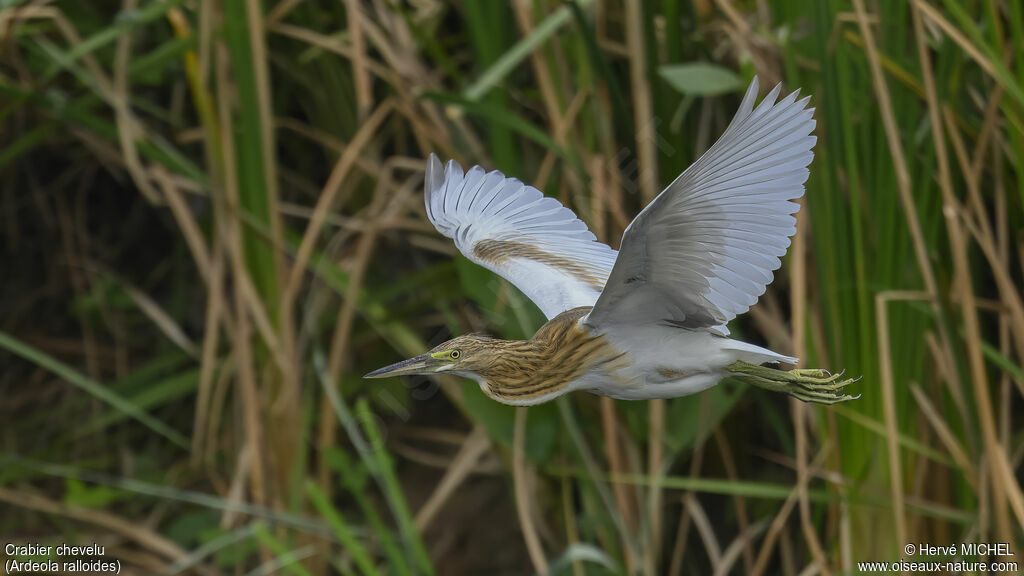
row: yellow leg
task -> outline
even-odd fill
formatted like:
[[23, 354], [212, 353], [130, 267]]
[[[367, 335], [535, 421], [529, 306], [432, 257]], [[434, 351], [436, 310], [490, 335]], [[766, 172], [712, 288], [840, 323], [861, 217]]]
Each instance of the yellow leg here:
[[833, 404], [856, 399], [861, 396], [842, 395], [843, 388], [858, 381], [860, 377], [843, 379], [844, 371], [834, 374], [822, 369], [796, 369], [788, 371], [774, 369], [737, 360], [726, 369], [744, 382], [772, 391], [782, 392], [806, 402], [825, 404]]

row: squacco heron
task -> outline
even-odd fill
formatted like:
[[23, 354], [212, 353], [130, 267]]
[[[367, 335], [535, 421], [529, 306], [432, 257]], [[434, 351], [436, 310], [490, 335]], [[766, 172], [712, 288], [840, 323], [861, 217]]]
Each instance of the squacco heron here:
[[431, 154], [425, 176], [426, 213], [437, 230], [452, 240], [467, 258], [509, 280], [538, 306], [549, 320], [527, 341], [510, 341], [469, 334], [449, 340], [427, 353], [369, 373], [367, 379], [417, 374], [451, 374], [476, 380], [485, 394], [507, 405], [535, 405], [577, 389], [620, 399], [668, 398], [692, 394], [710, 388], [729, 376], [809, 402], [828, 404], [854, 399], [842, 390], [855, 380], [817, 369], [778, 370], [764, 364], [797, 364], [797, 359], [728, 337], [727, 322], [748, 310], [771, 283], [796, 229], [797, 199], [803, 195], [815, 144], [813, 110], [797, 91], [778, 101], [780, 84], [755, 107], [758, 85], [756, 77], [746, 92], [737, 113], [719, 140], [640, 212], [624, 232], [619, 252], [600, 242], [569, 208], [518, 180], [474, 166], [467, 174], [452, 160], [445, 167]]

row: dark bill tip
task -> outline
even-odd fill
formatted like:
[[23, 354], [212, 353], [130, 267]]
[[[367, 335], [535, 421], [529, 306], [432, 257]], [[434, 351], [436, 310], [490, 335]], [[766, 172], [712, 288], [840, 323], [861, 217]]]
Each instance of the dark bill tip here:
[[366, 374], [364, 378], [372, 379], [415, 374], [425, 374], [433, 372], [430, 362], [433, 359], [427, 354], [419, 356], [396, 363], [379, 369]]
[[387, 366], [370, 372], [364, 375], [363, 378], [379, 378], [386, 377], [391, 367]]

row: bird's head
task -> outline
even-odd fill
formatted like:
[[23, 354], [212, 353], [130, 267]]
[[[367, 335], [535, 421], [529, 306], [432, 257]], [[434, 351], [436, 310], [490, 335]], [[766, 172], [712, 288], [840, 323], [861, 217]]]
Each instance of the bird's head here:
[[498, 340], [478, 335], [464, 335], [445, 342], [426, 353], [385, 367], [366, 374], [364, 378], [382, 378], [405, 375], [422, 375], [442, 373], [449, 373], [478, 380], [484, 376], [498, 352]]

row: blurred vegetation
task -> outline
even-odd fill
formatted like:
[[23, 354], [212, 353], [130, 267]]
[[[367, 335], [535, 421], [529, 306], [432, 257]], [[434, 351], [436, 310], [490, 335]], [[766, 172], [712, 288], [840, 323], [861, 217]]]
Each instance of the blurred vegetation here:
[[[3, 240], [0, 270], [0, 541], [103, 543], [128, 573], [143, 574], [810, 574], [854, 573], [857, 561], [897, 561], [907, 543], [1011, 542], [1020, 551], [1024, 511], [1021, 489], [1024, 308], [1020, 286], [1024, 188], [1024, 7], [1017, 1], [714, 0], [612, 1], [256, 0], [0, 1], [0, 236]], [[525, 339], [544, 321], [537, 310], [509, 285], [466, 260], [426, 222], [421, 199], [423, 160], [430, 152], [513, 174], [563, 201], [614, 247], [632, 216], [720, 135], [752, 76], [815, 96], [818, 138], [797, 238], [776, 280], [754, 311], [734, 323], [733, 334], [820, 365], [862, 374], [859, 401], [824, 409], [728, 382], [702, 394], [663, 402], [618, 402], [578, 393], [544, 406], [515, 410], [492, 402], [472, 383], [456, 380], [362, 381], [360, 375], [469, 330]]]

